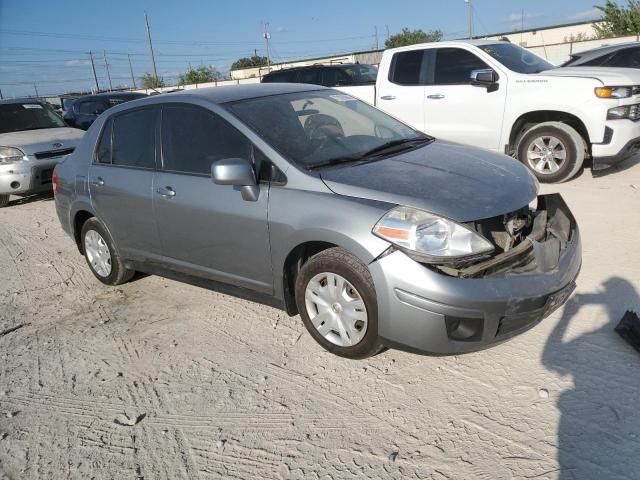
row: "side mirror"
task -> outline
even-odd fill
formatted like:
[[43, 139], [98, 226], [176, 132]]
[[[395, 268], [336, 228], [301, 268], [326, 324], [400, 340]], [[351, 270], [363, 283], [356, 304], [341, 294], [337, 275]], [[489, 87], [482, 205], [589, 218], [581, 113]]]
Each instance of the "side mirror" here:
[[471, 72], [470, 79], [472, 85], [483, 86], [487, 87], [489, 92], [497, 90], [497, 83], [499, 79], [498, 73], [491, 69], [483, 69], [481, 70], [475, 70]]
[[229, 185], [241, 187], [242, 199], [249, 201], [258, 201], [259, 190], [256, 179], [254, 170], [248, 161], [240, 158], [229, 158], [213, 162], [211, 166], [211, 174], [213, 182], [218, 185]]

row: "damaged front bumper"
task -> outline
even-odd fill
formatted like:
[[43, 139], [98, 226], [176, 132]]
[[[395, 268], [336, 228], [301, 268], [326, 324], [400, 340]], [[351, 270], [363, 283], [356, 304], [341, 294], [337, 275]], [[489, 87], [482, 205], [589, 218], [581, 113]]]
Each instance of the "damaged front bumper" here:
[[492, 258], [448, 274], [417, 262], [400, 251], [394, 251], [371, 264], [370, 269], [378, 295], [378, 330], [386, 346], [417, 352], [437, 354], [454, 354], [478, 350], [503, 341], [529, 329], [567, 301], [575, 286], [575, 282], [581, 267], [581, 247], [579, 230], [574, 218], [559, 194], [539, 196], [537, 215], [528, 237], [514, 248]]

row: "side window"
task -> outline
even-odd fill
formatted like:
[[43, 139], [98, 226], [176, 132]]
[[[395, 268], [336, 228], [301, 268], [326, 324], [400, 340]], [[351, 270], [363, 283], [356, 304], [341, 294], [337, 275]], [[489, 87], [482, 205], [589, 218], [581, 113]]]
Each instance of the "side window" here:
[[96, 159], [97, 163], [106, 164], [111, 164], [111, 150], [112, 128], [113, 123], [111, 118], [109, 119], [103, 129], [96, 153]]
[[156, 111], [154, 107], [127, 112], [113, 117], [112, 152], [112, 164], [117, 165], [151, 169], [155, 168], [155, 143]]
[[217, 115], [202, 108], [186, 105], [164, 106], [162, 116], [162, 140], [163, 166], [164, 170], [183, 173], [202, 174], [210, 174], [211, 165], [214, 161], [226, 158], [242, 158], [253, 162], [255, 158], [251, 142], [233, 126]]
[[106, 109], [102, 101], [87, 101], [86, 102], [82, 102], [77, 106], [77, 111], [82, 114], [96, 114], [97, 112], [102, 113]]
[[318, 86], [321, 82], [321, 70], [317, 68], [310, 68], [308, 69], [301, 69], [298, 73], [297, 83], [318, 84]]
[[285, 83], [292, 82], [293, 78], [292, 72], [288, 71], [279, 72], [271, 73], [267, 75], [263, 78], [263, 82], [268, 83], [276, 83], [280, 82]]
[[412, 51], [401, 52], [394, 55], [390, 72], [389, 80], [394, 83], [401, 85], [421, 85], [421, 73], [425, 54], [425, 50], [410, 50]]
[[434, 84], [439, 85], [466, 84], [470, 84], [470, 76], [472, 71], [491, 68], [487, 64], [472, 53], [462, 49], [456, 48], [442, 48], [437, 50], [435, 68]]
[[339, 68], [326, 68], [322, 69], [322, 86], [332, 87], [342, 85], [348, 85], [353, 83], [348, 75], [343, 71]]
[[628, 48], [620, 51], [613, 55], [613, 56], [606, 64], [607, 66], [614, 67], [636, 68], [640, 68], [640, 49], [636, 48]]

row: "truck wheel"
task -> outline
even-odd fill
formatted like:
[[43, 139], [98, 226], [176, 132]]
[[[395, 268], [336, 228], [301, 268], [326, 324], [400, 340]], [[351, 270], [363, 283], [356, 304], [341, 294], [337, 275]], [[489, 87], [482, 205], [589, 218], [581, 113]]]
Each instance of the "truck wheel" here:
[[541, 183], [558, 183], [566, 181], [575, 176], [582, 166], [585, 158], [585, 142], [581, 136], [573, 127], [561, 122], [546, 122], [534, 126], [524, 132], [517, 143], [518, 159], [531, 169]]
[[82, 227], [81, 236], [83, 251], [87, 262], [92, 272], [98, 280], [105, 284], [114, 286], [128, 282], [136, 272], [126, 268], [122, 260], [116, 252], [113, 241], [108, 232], [98, 220], [94, 217], [87, 220]]
[[363, 359], [377, 354], [383, 349], [378, 336], [377, 313], [377, 301], [374, 285], [368, 268], [354, 256], [342, 248], [330, 248], [311, 257], [303, 266], [296, 280], [295, 289], [296, 303], [304, 324], [311, 335], [324, 349], [339, 356], [354, 359]]
[[8, 205], [10, 196], [11, 195], [5, 194], [1, 195], [0, 196], [0, 208], [6, 207]]

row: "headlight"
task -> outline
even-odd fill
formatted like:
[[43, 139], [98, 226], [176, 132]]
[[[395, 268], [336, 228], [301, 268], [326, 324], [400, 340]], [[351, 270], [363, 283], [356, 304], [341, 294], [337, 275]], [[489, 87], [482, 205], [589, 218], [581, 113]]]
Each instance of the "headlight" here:
[[632, 94], [632, 87], [599, 87], [595, 89], [595, 95], [600, 98], [629, 98]]
[[397, 246], [411, 255], [419, 257], [418, 259], [427, 263], [433, 263], [470, 257], [488, 253], [494, 250], [494, 246], [487, 240], [475, 232], [448, 219], [414, 208], [401, 206], [393, 209], [385, 214], [372, 230], [375, 235]]
[[0, 164], [8, 164], [17, 162], [23, 160], [26, 154], [21, 150], [17, 148], [11, 147], [0, 147]]
[[624, 119], [629, 117], [629, 107], [627, 106], [620, 106], [622, 107], [617, 107], [609, 109], [607, 115], [607, 119], [610, 120], [620, 119]]

